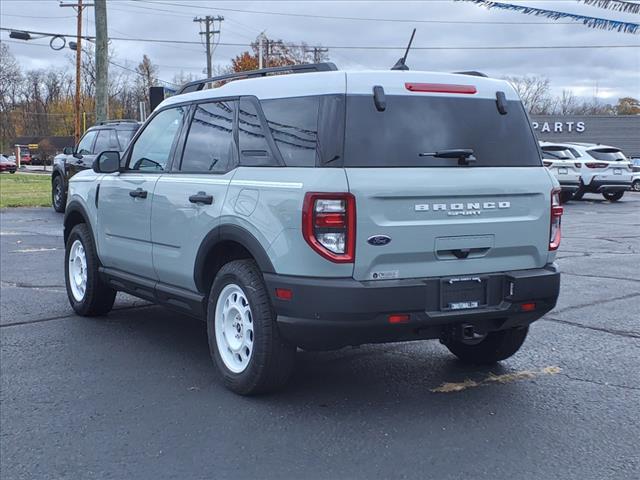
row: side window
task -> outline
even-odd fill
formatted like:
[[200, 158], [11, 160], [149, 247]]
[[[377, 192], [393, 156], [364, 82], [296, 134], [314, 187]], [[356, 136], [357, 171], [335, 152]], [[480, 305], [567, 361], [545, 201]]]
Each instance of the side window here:
[[156, 172], [165, 170], [167, 166], [173, 145], [180, 129], [185, 111], [185, 107], [177, 107], [162, 111], [155, 116], [145, 127], [133, 146], [128, 165], [129, 170], [149, 171]]
[[238, 136], [240, 152], [240, 164], [246, 166], [270, 166], [274, 165], [274, 160], [272, 155], [256, 109], [253, 103], [247, 99], [241, 99], [239, 104], [238, 127]]
[[98, 154], [104, 151], [113, 150], [113, 143], [112, 136], [114, 135], [114, 131], [111, 129], [103, 129], [98, 131], [96, 140], [94, 148], [94, 153]]
[[186, 172], [212, 172], [223, 173], [230, 170], [234, 160], [233, 151], [234, 146], [233, 133], [233, 124], [237, 101], [219, 101], [210, 103], [197, 104], [187, 137], [183, 154], [180, 170]]
[[77, 154], [88, 155], [93, 153], [92, 147], [95, 138], [98, 131], [94, 130], [88, 132], [83, 136], [78, 145], [76, 150]]
[[316, 163], [316, 151], [318, 135], [318, 119], [319, 97], [297, 97], [266, 100], [261, 101], [262, 108], [271, 134], [287, 166], [314, 167]]

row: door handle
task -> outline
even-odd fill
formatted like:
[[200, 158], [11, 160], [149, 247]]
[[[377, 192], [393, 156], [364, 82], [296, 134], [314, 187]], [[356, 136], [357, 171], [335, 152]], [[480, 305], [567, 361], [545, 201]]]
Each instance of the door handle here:
[[134, 198], [141, 198], [146, 199], [147, 197], [147, 191], [140, 188], [138, 188], [135, 190], [129, 191], [129, 195]]
[[189, 202], [197, 204], [204, 204], [211, 205], [213, 202], [213, 196], [211, 195], [207, 195], [205, 192], [201, 191], [196, 194], [189, 197]]

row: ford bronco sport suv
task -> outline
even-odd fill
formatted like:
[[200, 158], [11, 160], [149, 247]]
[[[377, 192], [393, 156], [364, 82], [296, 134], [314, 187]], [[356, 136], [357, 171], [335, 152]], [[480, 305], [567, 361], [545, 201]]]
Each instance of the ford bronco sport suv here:
[[464, 362], [491, 363], [511, 357], [524, 342], [530, 324], [555, 307], [561, 277], [553, 261], [560, 242], [559, 184], [542, 163], [539, 147], [517, 94], [507, 82], [478, 76], [406, 71], [338, 71], [332, 63], [261, 70], [193, 82], [158, 106], [124, 152], [102, 152], [92, 168], [72, 177], [64, 225], [66, 284], [70, 304], [79, 315], [100, 315], [110, 311], [117, 291], [123, 291], [206, 320], [211, 356], [227, 387], [243, 395], [282, 387], [292, 371], [296, 349], [329, 349], [365, 343], [439, 339]]
[[54, 156], [51, 180], [52, 190], [52, 205], [55, 211], [64, 213], [67, 197], [67, 187], [69, 179], [80, 171], [92, 168], [93, 161], [99, 153], [106, 150], [123, 152], [140, 125], [136, 120], [109, 120], [100, 123], [88, 129], [81, 139], [76, 147], [66, 147], [62, 154]]

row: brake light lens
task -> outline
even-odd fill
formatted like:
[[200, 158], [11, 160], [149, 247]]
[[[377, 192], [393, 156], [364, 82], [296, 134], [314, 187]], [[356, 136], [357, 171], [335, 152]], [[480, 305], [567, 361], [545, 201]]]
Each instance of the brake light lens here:
[[466, 94], [473, 94], [477, 93], [476, 87], [472, 85], [442, 84], [432, 83], [405, 83], [405, 88], [410, 91], [415, 92], [445, 93]]
[[588, 162], [584, 164], [589, 168], [593, 169], [598, 168], [605, 168], [609, 165], [607, 163], [595, 162]]
[[552, 190], [551, 195], [551, 209], [550, 226], [549, 249], [550, 251], [554, 251], [559, 248], [561, 240], [561, 219], [563, 212], [563, 208], [560, 202], [560, 197], [561, 189], [557, 188]]
[[325, 258], [335, 263], [353, 263], [355, 259], [356, 216], [355, 197], [349, 193], [326, 193], [310, 192], [305, 195], [302, 214], [302, 222], [303, 236], [312, 249]]

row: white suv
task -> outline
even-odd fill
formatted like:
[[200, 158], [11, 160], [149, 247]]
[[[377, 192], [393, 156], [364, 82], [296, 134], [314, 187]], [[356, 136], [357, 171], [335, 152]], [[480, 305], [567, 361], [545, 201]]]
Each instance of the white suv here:
[[577, 159], [576, 166], [580, 163], [580, 185], [573, 198], [577, 200], [581, 199], [585, 193], [601, 193], [606, 200], [616, 201], [622, 198], [626, 190], [630, 189], [632, 181], [632, 172], [631, 163], [620, 149], [611, 146], [587, 143], [568, 142], [566, 143], [545, 143], [546, 149], [550, 146], [561, 147], [570, 152]]
[[546, 142], [539, 142], [543, 156], [543, 163], [556, 178], [560, 184], [562, 190], [561, 195], [561, 201], [564, 203], [571, 200], [580, 187], [580, 180], [582, 163], [576, 160], [576, 156], [567, 147]]

